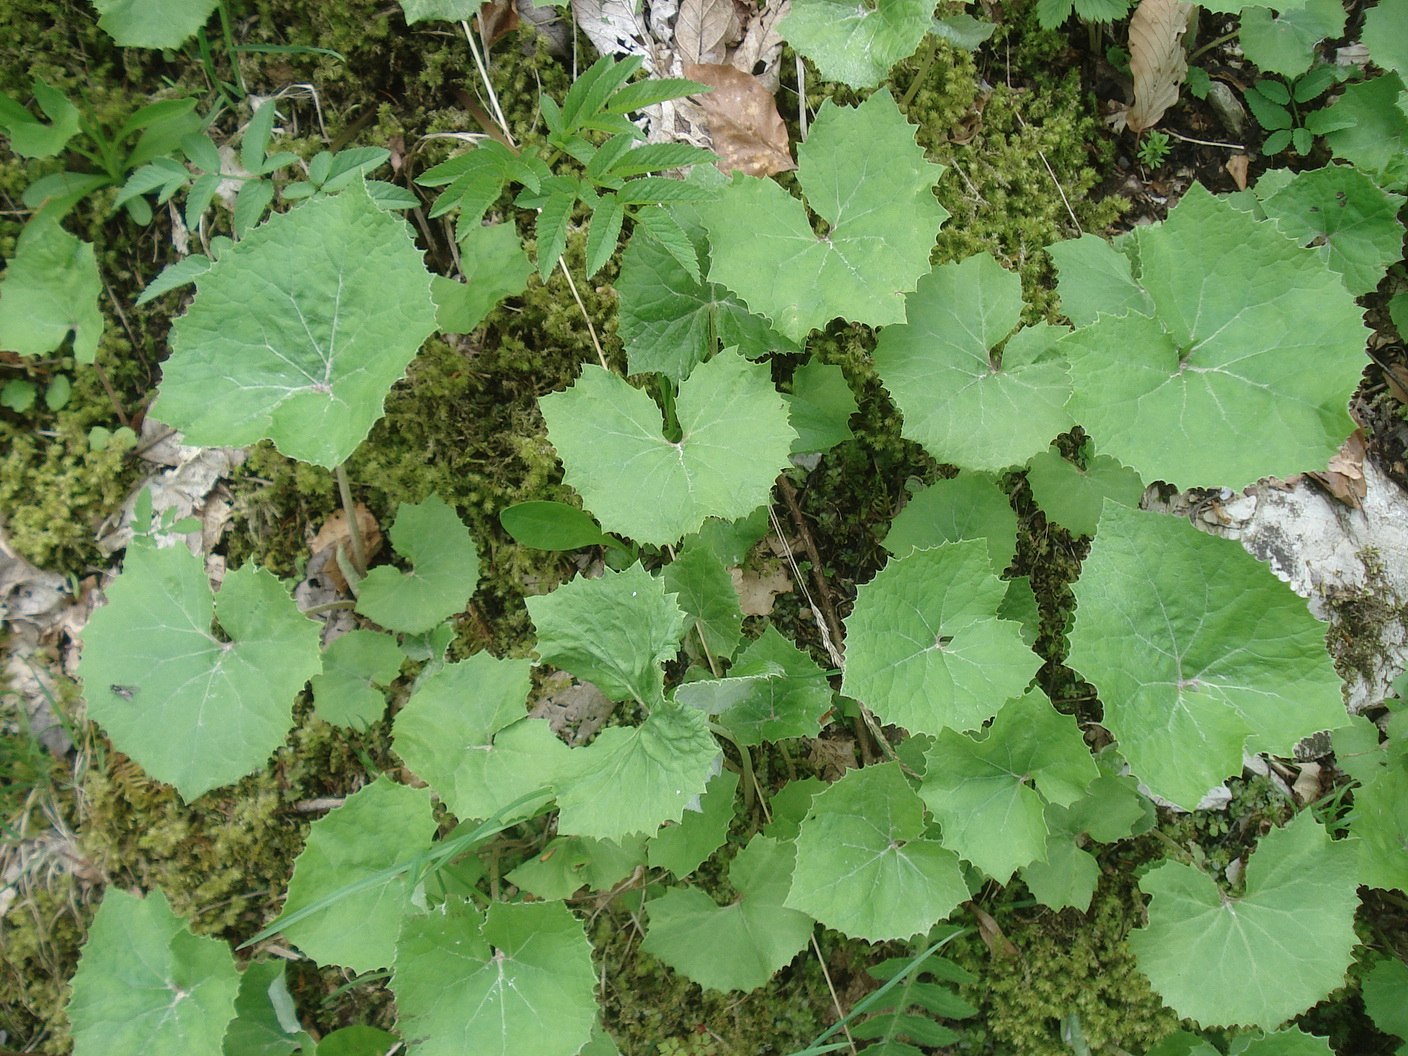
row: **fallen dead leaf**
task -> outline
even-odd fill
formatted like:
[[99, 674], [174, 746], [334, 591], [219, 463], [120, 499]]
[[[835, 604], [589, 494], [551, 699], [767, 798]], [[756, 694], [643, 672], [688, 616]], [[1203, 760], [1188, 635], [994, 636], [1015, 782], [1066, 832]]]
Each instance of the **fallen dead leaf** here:
[[1363, 466], [1366, 453], [1365, 439], [1362, 429], [1356, 429], [1330, 460], [1325, 472], [1311, 472], [1304, 474], [1319, 484], [1340, 502], [1354, 509], [1360, 509], [1367, 490]]
[[780, 568], [769, 573], [753, 571], [747, 572], [735, 567], [729, 570], [734, 586], [739, 598], [741, 609], [745, 615], [766, 616], [771, 614], [777, 594], [790, 593], [794, 587], [792, 581], [785, 571]]
[[740, 38], [741, 24], [734, 0], [681, 0], [674, 24], [675, 51], [685, 64], [718, 63], [725, 57], [727, 45]]
[[992, 955], [1010, 958], [1020, 957], [1020, 950], [1007, 938], [994, 918], [970, 900], [962, 904], [974, 917], [977, 922], [980, 936]]
[[517, 29], [519, 25], [519, 18], [514, 0], [487, 0], [482, 5], [476, 17], [476, 25], [482, 37], [490, 47], [508, 33]]
[[[344, 595], [348, 593], [348, 585], [336, 558], [336, 552], [339, 547], [351, 555], [351, 535], [345, 510], [339, 509], [328, 518], [310, 543], [310, 575], [313, 561], [321, 559], [319, 563], [320, 570], [338, 592]], [[370, 563], [380, 552], [384, 542], [376, 520], [365, 504], [358, 503], [355, 507], [366, 559]]]
[[1158, 124], [1167, 109], [1177, 102], [1179, 89], [1187, 72], [1186, 53], [1182, 42], [1192, 5], [1184, 0], [1142, 0], [1130, 21], [1128, 40], [1135, 101], [1125, 116], [1127, 128], [1137, 134]]
[[614, 708], [614, 703], [591, 682], [578, 682], [565, 672], [559, 671], [549, 675], [544, 681], [536, 702], [528, 713], [529, 718], [546, 718], [553, 732], [571, 747], [578, 747], [590, 740], [604, 726]]
[[1231, 175], [1239, 190], [1246, 190], [1248, 186], [1248, 177], [1249, 155], [1239, 153], [1230, 157], [1225, 164], [1226, 171]]
[[1394, 398], [1403, 404], [1408, 404], [1408, 368], [1398, 364], [1383, 364], [1383, 374], [1385, 383]]
[[705, 113], [714, 150], [719, 156], [718, 168], [725, 173], [740, 171], [753, 176], [767, 176], [795, 169], [785, 124], [778, 112], [773, 94], [753, 75], [726, 65], [702, 63], [684, 65], [684, 74], [687, 78], [713, 87], [714, 91], [698, 97], [696, 101]]
[[807, 745], [807, 761], [817, 775], [829, 783], [838, 780], [849, 770], [859, 766], [854, 738], [847, 735], [803, 738], [803, 743]]

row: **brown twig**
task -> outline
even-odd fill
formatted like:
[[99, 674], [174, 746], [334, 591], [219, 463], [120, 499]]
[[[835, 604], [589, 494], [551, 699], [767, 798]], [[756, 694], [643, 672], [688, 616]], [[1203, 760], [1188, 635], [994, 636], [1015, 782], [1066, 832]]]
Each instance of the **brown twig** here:
[[800, 540], [810, 562], [812, 576], [817, 593], [817, 603], [823, 614], [832, 642], [840, 643], [842, 639], [841, 628], [831, 598], [823, 570], [822, 560], [799, 503], [797, 493], [787, 476], [783, 474], [777, 477], [778, 489], [788, 507]]

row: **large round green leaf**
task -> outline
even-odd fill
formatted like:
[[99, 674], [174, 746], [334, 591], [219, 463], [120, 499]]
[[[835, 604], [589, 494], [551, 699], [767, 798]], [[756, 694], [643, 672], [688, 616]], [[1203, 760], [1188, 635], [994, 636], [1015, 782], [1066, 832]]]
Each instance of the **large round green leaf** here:
[[1363, 370], [1364, 329], [1360, 310], [1338, 276], [1312, 251], [1296, 247], [1273, 222], [1260, 221], [1194, 185], [1162, 224], [1139, 229], [1134, 237], [1135, 274], [1153, 306], [1152, 317], [1135, 312], [1099, 318], [1055, 345], [1069, 359], [1074, 386], [1070, 409], [1104, 452], [1135, 469], [1147, 481], [1240, 487], [1268, 475], [1285, 476], [1323, 466], [1353, 428], [1345, 405]]
[[912, 552], [911, 556], [893, 560], [867, 584], [859, 588], [853, 613], [846, 621], [847, 656], [842, 691], [868, 705], [886, 721], [914, 732], [937, 734], [944, 729], [967, 730], [977, 728], [1010, 698], [1021, 695], [1039, 666], [1039, 660], [1023, 642], [1018, 623], [997, 618], [1007, 587], [993, 572], [987, 541], [974, 539]]
[[1192, 810], [1211, 787], [1241, 770], [1243, 750], [1288, 753], [1301, 737], [1346, 724], [1340, 681], [1324, 648], [1324, 627], [1309, 614], [1305, 603], [1236, 543], [1204, 534], [1177, 519], [1106, 503], [1090, 556], [1074, 589], [1078, 602], [1068, 663], [1097, 686], [1104, 709], [1103, 723], [1120, 741], [1120, 750], [1135, 773], [1154, 793]]
[[492, 902], [483, 918], [469, 905], [451, 900], [427, 915], [408, 918], [397, 945], [393, 985], [401, 1018], [399, 1028], [420, 1056], [575, 1056], [588, 1041], [598, 1014], [594, 996], [596, 974], [582, 925], [561, 902], [512, 905]]
[[1273, 1029], [1343, 985], [1356, 939], [1353, 923], [1357, 902], [1354, 847], [1347, 841], [1332, 841], [1308, 811], [1264, 837], [1247, 863], [1245, 892], [1236, 899], [1225, 894], [1211, 877], [1193, 865], [1165, 861], [1142, 879], [1139, 886], [1153, 897], [1148, 909], [1148, 926], [1131, 933], [1129, 941], [1140, 967], [1163, 998], [1178, 1014], [1206, 1025], [1244, 1025]]
[[872, 4], [858, 4], [848, 0], [795, 0], [789, 12], [778, 25], [778, 31], [797, 52], [815, 62], [826, 80], [840, 81], [855, 89], [875, 87], [888, 73], [892, 66], [914, 53], [928, 29], [935, 6], [928, 0], [879, 0]]
[[312, 200], [255, 228], [197, 280], [197, 295], [189, 311], [172, 326], [172, 355], [166, 362], [154, 414], [184, 432], [188, 444], [241, 446], [268, 437], [288, 456], [332, 468], [344, 462], [382, 415], [384, 397], [436, 325], [428, 275], [406, 222], [378, 208], [360, 183], [335, 197]]
[[107, 591], [109, 603], [95, 612], [84, 633], [84, 651], [79, 667], [88, 705], [88, 717], [102, 726], [117, 747], [157, 779], [172, 784], [188, 802], [211, 789], [233, 782], [261, 765], [282, 744], [292, 722], [293, 699], [320, 667], [317, 624], [302, 615], [278, 578], [249, 564], [227, 575], [218, 595], [212, 596], [202, 560], [179, 546], [161, 550], [139, 537], [128, 548], [123, 572]]

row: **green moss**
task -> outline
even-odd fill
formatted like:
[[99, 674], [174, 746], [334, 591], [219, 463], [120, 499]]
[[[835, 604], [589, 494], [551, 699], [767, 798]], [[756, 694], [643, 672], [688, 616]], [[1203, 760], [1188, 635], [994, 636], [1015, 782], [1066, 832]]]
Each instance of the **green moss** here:
[[1061, 1039], [1060, 1022], [1066, 1016], [1077, 1015], [1091, 1051], [1145, 1052], [1178, 1027], [1178, 1017], [1164, 1006], [1138, 971], [1125, 937], [1139, 919], [1141, 903], [1128, 872], [1103, 879], [1088, 912], [990, 908], [1004, 933], [1020, 952], [1017, 957], [993, 956], [973, 934], [955, 942], [945, 953], [978, 976], [977, 982], [961, 987], [962, 996], [979, 1009], [977, 1016], [961, 1025], [966, 1032], [964, 1051], [1020, 1056], [1068, 1056], [1071, 1050]]
[[22, 1047], [24, 1051], [60, 1056], [72, 1050], [64, 1008], [68, 995], [67, 981], [76, 969], [79, 948], [95, 908], [84, 899], [75, 880], [66, 874], [60, 879], [32, 889], [0, 919], [0, 937], [3, 941], [4, 956], [0, 958], [0, 1029], [7, 1034], [7, 1044]]

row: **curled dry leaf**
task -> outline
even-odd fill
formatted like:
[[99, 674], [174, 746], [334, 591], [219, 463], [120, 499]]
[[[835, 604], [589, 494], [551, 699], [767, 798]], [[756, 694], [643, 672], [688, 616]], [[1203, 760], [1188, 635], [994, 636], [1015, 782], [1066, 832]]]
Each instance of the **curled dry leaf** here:
[[1129, 31], [1130, 68], [1134, 87], [1134, 102], [1125, 117], [1127, 127], [1137, 134], [1156, 125], [1170, 106], [1177, 102], [1179, 87], [1185, 78], [1187, 67], [1183, 39], [1192, 5], [1184, 0], [1142, 0], [1131, 19]]
[[1239, 153], [1230, 157], [1225, 164], [1226, 171], [1231, 175], [1239, 190], [1246, 190], [1248, 186], [1248, 177], [1249, 155]]
[[681, 0], [674, 26], [674, 45], [677, 54], [685, 64], [718, 63], [724, 59], [728, 45], [738, 40], [741, 34], [741, 24], [734, 0]]
[[482, 5], [476, 18], [476, 25], [483, 39], [491, 46], [507, 34], [518, 28], [520, 23], [514, 0], [487, 0]]
[[686, 78], [714, 87], [714, 91], [696, 99], [706, 115], [714, 151], [720, 156], [718, 167], [726, 173], [740, 171], [753, 176], [767, 176], [797, 168], [791, 156], [786, 128], [778, 112], [773, 94], [753, 75], [725, 65], [693, 63], [684, 66]]
[[1356, 429], [1329, 461], [1326, 471], [1305, 473], [1327, 490], [1336, 500], [1354, 509], [1362, 509], [1362, 501], [1367, 493], [1363, 464], [1366, 453], [1365, 439], [1362, 429]]
[[[314, 561], [318, 563], [321, 573], [342, 596], [348, 595], [348, 586], [335, 556], [339, 547], [350, 556], [352, 550], [348, 519], [344, 510], [338, 509], [330, 516], [310, 543], [310, 556], [309, 573], [311, 574]], [[355, 508], [366, 558], [370, 563], [379, 553], [384, 542], [375, 517], [364, 504], [358, 503]]]
[[756, 571], [745, 572], [738, 567], [728, 569], [739, 598], [741, 609], [745, 615], [767, 616], [771, 614], [775, 597], [779, 594], [792, 592], [793, 582], [786, 572], [780, 569], [768, 573]]

